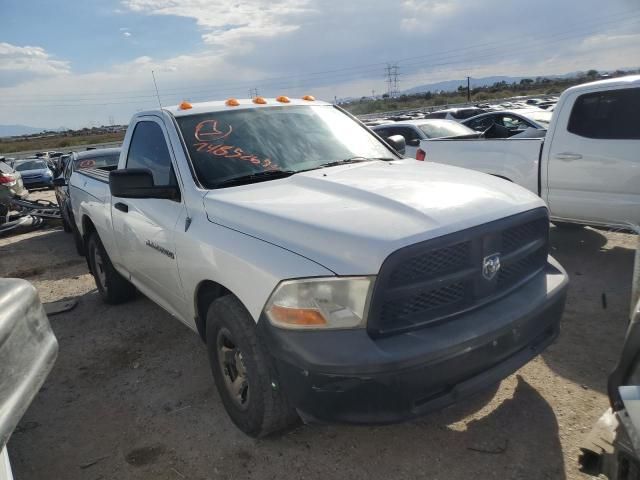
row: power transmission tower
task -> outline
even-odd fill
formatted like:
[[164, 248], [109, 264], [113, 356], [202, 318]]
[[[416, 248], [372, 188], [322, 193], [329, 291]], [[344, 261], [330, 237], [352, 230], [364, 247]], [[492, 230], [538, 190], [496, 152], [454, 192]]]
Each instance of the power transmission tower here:
[[399, 84], [398, 80], [399, 72], [399, 68], [397, 63], [392, 64], [387, 64], [386, 69], [385, 67], [386, 74], [387, 94], [392, 98], [398, 96], [399, 92]]
[[470, 78], [471, 77], [467, 76], [467, 100], [469, 103], [471, 99], [470, 92]]
[[249, 89], [249, 98], [254, 98], [259, 96], [257, 87], [255, 88]]
[[115, 124], [114, 117], [115, 116], [111, 115], [109, 117], [109, 125], [112, 126]]

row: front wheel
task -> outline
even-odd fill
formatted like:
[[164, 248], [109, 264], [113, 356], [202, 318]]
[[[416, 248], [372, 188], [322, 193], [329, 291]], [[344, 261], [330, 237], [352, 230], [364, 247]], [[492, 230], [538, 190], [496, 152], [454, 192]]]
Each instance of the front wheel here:
[[106, 303], [115, 304], [124, 302], [134, 297], [136, 291], [133, 285], [115, 270], [103, 245], [97, 233], [92, 231], [87, 243], [87, 252], [90, 269], [101, 297]]
[[231, 419], [240, 430], [252, 437], [263, 437], [271, 433], [283, 430], [295, 423], [299, 419], [280, 386], [280, 381], [272, 359], [257, 337], [255, 323], [240, 301], [229, 294], [216, 300], [210, 306], [207, 314], [206, 335], [209, 358], [214, 379], [225, 408]]

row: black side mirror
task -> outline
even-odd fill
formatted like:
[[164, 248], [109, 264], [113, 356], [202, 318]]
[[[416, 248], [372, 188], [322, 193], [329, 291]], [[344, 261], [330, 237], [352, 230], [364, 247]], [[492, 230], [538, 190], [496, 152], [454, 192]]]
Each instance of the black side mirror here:
[[401, 155], [405, 155], [406, 143], [404, 136], [400, 135], [394, 135], [387, 137], [387, 143], [397, 152]]
[[409, 140], [406, 144], [413, 147], [418, 147], [420, 144], [420, 139], [416, 138]]
[[59, 187], [65, 187], [67, 184], [66, 179], [63, 177], [56, 177], [58, 178], [54, 178], [53, 183], [54, 186]]
[[109, 184], [112, 197], [127, 198], [150, 198], [167, 199], [177, 201], [180, 199], [180, 192], [178, 186], [155, 186], [152, 173], [149, 169], [122, 169], [109, 172]]

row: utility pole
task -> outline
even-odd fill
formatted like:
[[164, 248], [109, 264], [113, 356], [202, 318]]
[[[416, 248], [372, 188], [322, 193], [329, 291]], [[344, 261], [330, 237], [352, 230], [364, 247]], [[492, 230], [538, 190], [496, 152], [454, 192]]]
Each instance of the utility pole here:
[[385, 67], [386, 76], [387, 92], [390, 98], [398, 96], [399, 90], [398, 78], [399, 72], [398, 73], [399, 68], [396, 62], [395, 64], [387, 64], [386, 69]]
[[470, 94], [470, 78], [471, 77], [467, 76], [467, 100], [469, 103], [471, 99]]
[[375, 89], [372, 89], [372, 99], [375, 99]]

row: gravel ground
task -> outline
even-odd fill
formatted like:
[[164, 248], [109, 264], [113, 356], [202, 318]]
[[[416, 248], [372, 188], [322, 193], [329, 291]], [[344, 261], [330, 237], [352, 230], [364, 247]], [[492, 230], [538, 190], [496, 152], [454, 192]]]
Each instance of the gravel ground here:
[[[195, 334], [143, 296], [121, 306], [108, 306], [101, 302], [83, 259], [75, 254], [72, 237], [55, 224], [47, 229], [0, 238], [0, 275], [26, 278], [36, 286], [44, 303], [74, 296], [80, 302], [74, 310], [50, 318], [61, 348], [54, 369], [8, 444], [16, 479], [250, 479], [299, 479], [303, 478], [394, 479], [575, 479], [588, 478], [577, 470], [578, 443], [608, 405], [605, 390], [607, 373], [613, 368], [623, 341], [629, 307], [635, 236], [591, 230], [552, 230], [553, 252], [572, 277], [560, 339], [544, 353], [496, 387], [445, 410], [406, 424], [382, 427], [302, 426], [280, 437], [254, 441], [240, 433], [229, 420], [213, 385], [203, 344]], [[52, 199], [52, 191], [37, 196]]]

